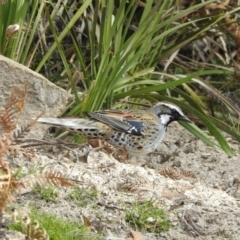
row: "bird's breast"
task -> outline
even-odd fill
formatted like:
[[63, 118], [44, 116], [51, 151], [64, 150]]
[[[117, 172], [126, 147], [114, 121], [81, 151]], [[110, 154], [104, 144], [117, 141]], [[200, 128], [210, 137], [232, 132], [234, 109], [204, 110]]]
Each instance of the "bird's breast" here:
[[160, 128], [159, 125], [155, 124], [149, 124], [144, 127], [143, 135], [139, 136], [122, 132], [113, 132], [113, 133], [108, 141], [115, 146], [124, 147], [129, 151], [129, 153], [134, 155], [137, 154], [141, 153], [146, 154], [151, 152], [154, 151], [164, 138], [166, 129], [163, 127]]

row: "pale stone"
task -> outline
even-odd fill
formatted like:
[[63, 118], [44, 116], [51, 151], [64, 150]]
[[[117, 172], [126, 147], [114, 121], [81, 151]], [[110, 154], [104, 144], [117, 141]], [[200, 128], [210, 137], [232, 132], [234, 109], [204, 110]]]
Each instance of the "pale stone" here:
[[[67, 98], [68, 100], [67, 92], [59, 87], [52, 83], [41, 75], [22, 65], [10, 59], [0, 55], [0, 107], [4, 106], [5, 103], [12, 91], [12, 87], [15, 85], [24, 88], [24, 84], [27, 82], [29, 84], [27, 98], [25, 104], [23, 113], [20, 119], [19, 125], [22, 126], [32, 119], [39, 115], [43, 111], [45, 116], [57, 117], [61, 112], [67, 104]], [[36, 124], [32, 130], [30, 135], [36, 137], [41, 138], [44, 134], [43, 128], [44, 130], [47, 127]]]

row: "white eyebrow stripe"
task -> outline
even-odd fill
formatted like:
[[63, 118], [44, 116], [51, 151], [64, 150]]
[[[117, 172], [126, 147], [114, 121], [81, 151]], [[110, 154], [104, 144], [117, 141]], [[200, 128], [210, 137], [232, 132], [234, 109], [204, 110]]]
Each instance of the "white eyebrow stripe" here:
[[169, 107], [170, 109], [174, 109], [180, 113], [180, 114], [184, 116], [184, 113], [182, 111], [178, 106], [167, 103], [163, 103], [163, 105], [165, 105]]

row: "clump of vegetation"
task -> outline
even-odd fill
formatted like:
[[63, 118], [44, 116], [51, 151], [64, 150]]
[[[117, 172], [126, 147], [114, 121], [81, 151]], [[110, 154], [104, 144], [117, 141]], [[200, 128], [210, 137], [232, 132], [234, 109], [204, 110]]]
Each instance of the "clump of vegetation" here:
[[[240, 58], [238, 50], [240, 39], [237, 17], [240, 8], [236, 1], [224, 1], [208, 0], [203, 2], [195, 1], [188, 2], [163, 0], [159, 1], [152, 0], [144, 1], [137, 0], [123, 1], [111, 1], [87, 0], [82, 3], [69, 1], [64, 4], [60, 1], [56, 4], [49, 1], [36, 1], [32, 4], [22, 0], [13, 0], [0, 5], [0, 15], [8, 21], [0, 21], [0, 53], [25, 65], [42, 74], [62, 87], [73, 92], [74, 99], [64, 111], [69, 115], [83, 116], [85, 112], [101, 109], [118, 108], [133, 108], [139, 105], [150, 105], [158, 101], [169, 101], [178, 105], [185, 111], [191, 114], [191, 119], [197, 124], [193, 125], [181, 124], [203, 141], [213, 147], [223, 149], [230, 157], [234, 154], [221, 132], [224, 131], [240, 141], [240, 134], [231, 126], [239, 124], [239, 93], [236, 91], [239, 87], [237, 64]], [[214, 141], [195, 125], [206, 127], [211, 135], [218, 141]]]
[[59, 195], [56, 188], [52, 186], [44, 187], [40, 186], [36, 186], [33, 191], [35, 195], [39, 198], [43, 200], [49, 201], [53, 201], [54, 199], [58, 198]]
[[[12, 93], [4, 106], [0, 111], [0, 125], [1, 129], [0, 140], [0, 207], [0, 223], [4, 222], [6, 217], [3, 213], [10, 204], [15, 200], [14, 197], [18, 192], [18, 190], [27, 186], [30, 187], [38, 184], [39, 188], [35, 190], [38, 195], [45, 199], [52, 199], [56, 196], [51, 186], [55, 185], [68, 186], [74, 186], [60, 173], [51, 171], [43, 173], [34, 172], [34, 174], [23, 179], [17, 179], [17, 176], [21, 175], [21, 167], [14, 176], [8, 156], [13, 155], [18, 151], [21, 151], [21, 145], [25, 136], [36, 122], [36, 120], [32, 120], [24, 127], [17, 131], [16, 130], [19, 119], [23, 110], [28, 88], [28, 84], [26, 83], [23, 89], [17, 86], [12, 86]], [[27, 218], [23, 221], [28, 227], [28, 231], [32, 232], [35, 239], [39, 234], [45, 238], [47, 235], [44, 229], [36, 227], [39, 223], [31, 223], [29, 226], [29, 219]], [[44, 189], [40, 187], [48, 187]]]
[[1, 129], [0, 140], [0, 193], [1, 191], [0, 198], [0, 213], [4, 211], [8, 204], [12, 202], [14, 198], [13, 194], [16, 190], [16, 189], [21, 187], [25, 184], [19, 181], [13, 176], [12, 171], [7, 160], [7, 156], [12, 153], [17, 149], [16, 143], [17, 139], [22, 137], [28, 132], [30, 127], [33, 124], [29, 124], [26, 128], [22, 128], [17, 134], [14, 134], [17, 125], [22, 112], [26, 97], [27, 93], [28, 86], [26, 83], [24, 89], [22, 89], [16, 86], [12, 87], [12, 93], [5, 105], [0, 111], [0, 125]]
[[132, 228], [139, 230], [137, 231], [145, 232], [158, 233], [169, 230], [171, 225], [169, 220], [167, 219], [166, 214], [163, 209], [156, 206], [154, 206], [154, 202], [152, 201], [146, 201], [148, 202], [141, 203], [135, 202], [129, 206], [126, 207], [126, 214], [125, 218], [126, 222], [130, 224]]
[[9, 226], [11, 230], [19, 231], [25, 234], [30, 239], [36, 239], [67, 240], [72, 240], [76, 239], [87, 240], [99, 240], [104, 238], [99, 234], [91, 233], [90, 229], [84, 225], [80, 225], [75, 221], [64, 220], [58, 216], [40, 211], [32, 207], [30, 215], [22, 218], [19, 222], [13, 223]]
[[[240, 55], [237, 50], [239, 46], [239, 26], [236, 20], [240, 8], [236, 1], [225, 1], [221, 3], [215, 0], [186, 2], [180, 1], [156, 0], [140, 1], [133, 0], [127, 1], [109, 1], [87, 0], [82, 3], [68, 1], [65, 5], [60, 2], [56, 4], [48, 1], [35, 1], [30, 5], [24, 0], [6, 2], [0, 6], [0, 15], [5, 16], [9, 20], [0, 22], [0, 53], [30, 67], [63, 87], [67, 90], [71, 89], [75, 98], [65, 111], [70, 115], [81, 115], [85, 112], [101, 109], [120, 108], [134, 107], [138, 105], [144, 105], [163, 100], [173, 102], [190, 114], [195, 126], [182, 123], [187, 129], [212, 147], [223, 149], [231, 157], [233, 152], [221, 132], [224, 131], [240, 141], [240, 134], [231, 127], [235, 124], [239, 125], [240, 105], [238, 94], [239, 83], [237, 79], [238, 70], [235, 63], [239, 61]], [[216, 138], [216, 142], [203, 132], [196, 125], [206, 127], [211, 135]], [[14, 21], [20, 24], [14, 26]]]
[[97, 208], [96, 201], [97, 203], [97, 199], [98, 191], [89, 187], [90, 188], [80, 188], [76, 187], [70, 192], [66, 198], [69, 199], [79, 206], [82, 207], [88, 205], [88, 206], [92, 206], [93, 208]]

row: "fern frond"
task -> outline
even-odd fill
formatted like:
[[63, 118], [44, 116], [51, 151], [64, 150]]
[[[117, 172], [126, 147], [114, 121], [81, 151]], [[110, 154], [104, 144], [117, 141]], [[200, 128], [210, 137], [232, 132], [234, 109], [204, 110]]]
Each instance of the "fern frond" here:
[[13, 201], [13, 197], [11, 193], [11, 184], [12, 176], [11, 171], [8, 165], [5, 161], [1, 160], [0, 173], [0, 212], [2, 212], [4, 208], [5, 208], [7, 204]]
[[51, 172], [45, 173], [45, 177], [46, 181], [50, 184], [52, 184], [56, 186], [59, 185], [65, 187], [70, 187], [74, 185], [68, 180], [64, 177], [62, 173], [58, 172], [54, 171], [56, 172]]
[[[39, 173], [35, 174], [27, 178], [22, 180], [21, 183], [24, 188], [26, 187], [31, 188], [37, 184], [42, 187], [53, 186], [53, 185], [56, 186], [71, 187], [75, 185], [71, 182], [71, 181], [64, 177], [62, 173], [54, 171], [55, 172], [51, 172]], [[20, 190], [20, 189], [21, 188], [17, 189]]]
[[26, 126], [22, 127], [19, 129], [13, 132], [14, 143], [18, 143], [23, 142], [23, 138], [27, 136], [26, 135], [30, 132], [31, 128], [35, 125], [38, 119], [39, 118], [45, 113], [43, 112], [39, 114], [35, 119], [30, 121], [31, 122], [28, 122]]
[[0, 112], [0, 125], [2, 129], [2, 132], [7, 133], [11, 133], [16, 127], [19, 120], [19, 118], [22, 112], [26, 97], [27, 94], [28, 84], [25, 84], [24, 90], [16, 86], [13, 87], [13, 90], [11, 95], [9, 99], [4, 107]]
[[172, 168], [166, 168], [162, 169], [159, 173], [164, 176], [172, 179], [175, 180], [183, 179], [188, 178], [196, 178], [196, 176], [193, 172], [187, 171], [177, 171]]
[[164, 176], [174, 180], [178, 180], [181, 179], [181, 174], [175, 170], [171, 168], [166, 168], [162, 169], [159, 173]]
[[48, 240], [49, 238], [49, 237], [45, 229], [41, 227], [37, 220], [33, 221], [32, 221], [28, 215], [26, 215], [22, 217], [21, 221], [26, 233], [27, 237], [27, 239], [39, 239]]
[[25, 84], [24, 89], [19, 88], [21, 87], [14, 86], [10, 97], [4, 107], [0, 111], [0, 129], [1, 127], [0, 136], [0, 214], [4, 209], [4, 208], [14, 200], [12, 193], [22, 184], [12, 176], [12, 172], [7, 161], [5, 161], [6, 154], [8, 154], [13, 147], [12, 144], [13, 143], [12, 132], [16, 127], [20, 116], [22, 112], [26, 97], [27, 94], [28, 84]]

